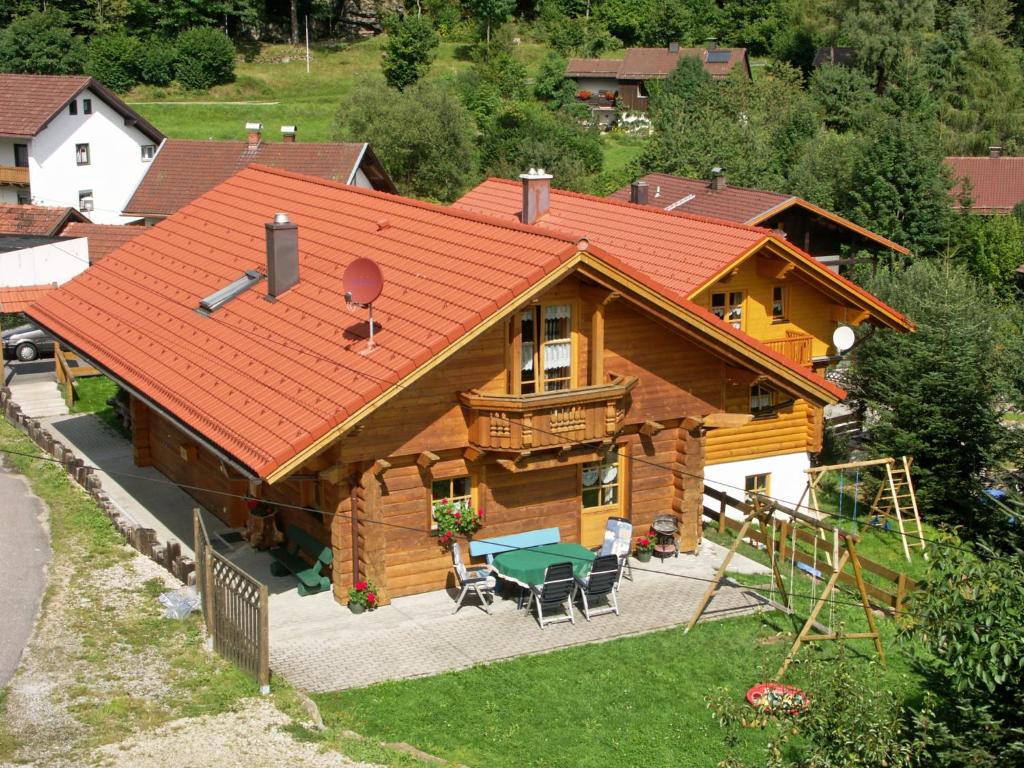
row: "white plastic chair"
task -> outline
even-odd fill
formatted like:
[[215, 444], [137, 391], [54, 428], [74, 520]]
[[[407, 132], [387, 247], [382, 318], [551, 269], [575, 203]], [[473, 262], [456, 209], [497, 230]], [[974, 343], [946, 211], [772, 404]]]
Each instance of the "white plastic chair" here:
[[455, 571], [461, 587], [461, 591], [456, 601], [453, 613], [458, 612], [464, 598], [472, 589], [480, 600], [482, 609], [489, 614], [491, 613], [486, 597], [488, 594], [493, 604], [496, 579], [484, 569], [477, 569], [467, 570], [461, 559], [460, 545], [456, 542], [452, 544], [452, 555]]

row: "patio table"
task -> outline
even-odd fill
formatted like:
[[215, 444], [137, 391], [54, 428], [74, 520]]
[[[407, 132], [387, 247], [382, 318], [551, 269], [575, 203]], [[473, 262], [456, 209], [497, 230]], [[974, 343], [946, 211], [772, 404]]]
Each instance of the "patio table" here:
[[588, 573], [596, 556], [593, 552], [578, 544], [572, 543], [556, 543], [509, 551], [495, 555], [490, 567], [499, 577], [526, 587], [543, 585], [546, 569], [552, 564], [562, 562], [571, 562], [574, 575], [581, 578]]

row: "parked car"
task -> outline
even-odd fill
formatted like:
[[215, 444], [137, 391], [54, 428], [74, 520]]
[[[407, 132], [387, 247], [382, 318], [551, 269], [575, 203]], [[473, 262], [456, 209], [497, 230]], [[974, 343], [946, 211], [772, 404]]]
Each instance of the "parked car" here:
[[55, 342], [53, 338], [42, 329], [32, 324], [25, 324], [2, 332], [4, 359], [16, 359], [23, 362], [33, 361], [43, 356], [50, 356], [54, 355]]

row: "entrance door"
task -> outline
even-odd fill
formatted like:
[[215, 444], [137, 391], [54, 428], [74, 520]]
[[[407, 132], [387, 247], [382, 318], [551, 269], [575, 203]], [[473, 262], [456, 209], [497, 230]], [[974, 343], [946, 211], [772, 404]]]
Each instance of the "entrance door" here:
[[603, 460], [583, 464], [581, 468], [581, 509], [580, 530], [581, 544], [587, 548], [600, 546], [603, 542], [607, 518], [614, 516], [622, 516], [623, 463], [620, 459], [618, 451], [611, 450]]

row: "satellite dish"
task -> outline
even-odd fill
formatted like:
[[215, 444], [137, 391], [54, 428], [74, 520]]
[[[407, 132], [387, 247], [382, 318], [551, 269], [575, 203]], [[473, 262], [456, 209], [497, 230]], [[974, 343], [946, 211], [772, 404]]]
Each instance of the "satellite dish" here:
[[856, 336], [851, 326], [841, 325], [837, 327], [832, 336], [833, 343], [838, 352], [842, 353], [850, 349], [856, 341]]
[[355, 304], [370, 305], [380, 296], [383, 288], [383, 277], [379, 266], [373, 261], [367, 258], [358, 258], [347, 267], [343, 276], [343, 283], [346, 294], [346, 299]]

